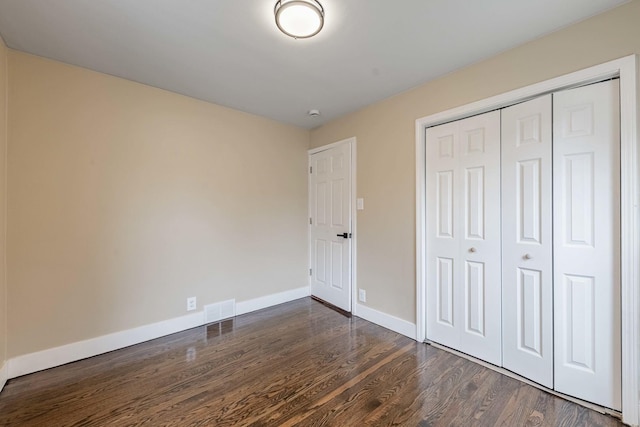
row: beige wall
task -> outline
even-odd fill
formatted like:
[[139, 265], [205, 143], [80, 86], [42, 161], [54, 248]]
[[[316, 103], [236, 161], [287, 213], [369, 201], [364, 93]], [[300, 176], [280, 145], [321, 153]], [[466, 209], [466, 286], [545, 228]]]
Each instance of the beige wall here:
[[9, 55], [9, 97], [10, 105], [8, 167], [8, 354], [12, 357], [187, 314], [186, 297], [197, 296], [198, 306], [231, 298], [241, 301], [306, 286], [307, 154], [309, 131], [113, 77], [10, 50]]
[[[0, 309], [4, 311], [6, 283], [8, 304], [7, 330], [0, 310], [0, 362], [8, 341], [8, 358], [187, 314], [184, 300], [189, 296], [198, 296], [198, 306], [230, 298], [241, 301], [307, 285], [306, 204], [306, 164], [309, 135], [307, 131], [124, 80], [13, 51], [8, 51], [9, 110], [8, 139], [7, 281], [4, 272], [4, 248], [6, 115], [7, 49], [0, 45]], [[358, 197], [365, 198], [365, 210], [358, 212], [358, 285], [367, 291], [367, 305], [411, 322], [415, 321], [415, 120], [420, 117], [640, 51], [640, 0], [631, 3], [376, 104], [311, 131], [311, 148], [354, 136], [358, 137]]]
[[353, 136], [357, 137], [357, 179], [358, 197], [365, 198], [365, 211], [358, 211], [358, 287], [367, 290], [367, 305], [379, 310], [415, 323], [415, 120], [428, 115], [634, 53], [640, 53], [640, 0], [634, 0], [625, 5], [487, 60], [418, 87], [315, 129], [311, 134], [311, 147], [316, 147]]
[[6, 285], [6, 230], [5, 226], [6, 210], [6, 161], [7, 139], [7, 56], [8, 52], [3, 40], [0, 37], [0, 371], [7, 359], [7, 305], [6, 298], [7, 294]]

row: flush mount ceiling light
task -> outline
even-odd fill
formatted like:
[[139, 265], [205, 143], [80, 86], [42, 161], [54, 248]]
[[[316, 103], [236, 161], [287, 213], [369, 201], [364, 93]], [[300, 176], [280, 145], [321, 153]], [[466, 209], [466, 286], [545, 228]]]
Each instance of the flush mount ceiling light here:
[[321, 4], [315, 0], [280, 0], [276, 2], [274, 10], [276, 24], [283, 33], [289, 36], [297, 39], [308, 38], [318, 34], [322, 28], [324, 23], [324, 10]]

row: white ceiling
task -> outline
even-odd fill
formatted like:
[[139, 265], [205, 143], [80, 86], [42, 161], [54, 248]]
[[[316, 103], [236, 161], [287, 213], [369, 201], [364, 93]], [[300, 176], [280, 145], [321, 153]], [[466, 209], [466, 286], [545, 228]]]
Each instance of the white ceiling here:
[[[306, 128], [310, 128], [410, 88], [626, 2], [621, 0], [321, 0], [326, 12], [326, 23], [321, 33], [312, 39], [294, 40], [277, 31], [273, 17], [274, 0], [0, 0], [0, 33], [9, 47], [172, 91]], [[320, 109], [323, 115], [316, 118], [306, 116], [309, 109]]]

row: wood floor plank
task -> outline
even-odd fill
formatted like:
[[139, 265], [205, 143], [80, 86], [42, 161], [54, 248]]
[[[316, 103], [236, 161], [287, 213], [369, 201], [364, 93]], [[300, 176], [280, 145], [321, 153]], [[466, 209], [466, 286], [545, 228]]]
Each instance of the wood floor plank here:
[[0, 395], [0, 426], [372, 426], [577, 426], [620, 426], [619, 420], [590, 410], [554, 396], [444, 351], [415, 341], [356, 317], [348, 318], [310, 299], [306, 298], [222, 322], [193, 329], [74, 363], [10, 380]]

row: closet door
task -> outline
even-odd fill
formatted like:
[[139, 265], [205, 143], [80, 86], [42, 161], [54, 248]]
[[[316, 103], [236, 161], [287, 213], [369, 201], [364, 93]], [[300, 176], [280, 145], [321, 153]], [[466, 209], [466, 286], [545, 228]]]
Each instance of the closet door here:
[[427, 310], [427, 338], [497, 365], [501, 365], [500, 200], [500, 113], [496, 111], [427, 129]]
[[619, 83], [615, 80], [565, 91], [554, 94], [553, 110], [554, 122], [553, 168], [554, 180], [554, 283], [555, 387], [558, 391], [617, 410], [621, 410], [621, 384], [620, 273], [620, 218]]
[[460, 162], [461, 198], [458, 223], [461, 247], [458, 266], [459, 310], [462, 335], [460, 349], [464, 352], [494, 364], [502, 365], [501, 344], [501, 262], [500, 209], [501, 199], [500, 190], [500, 111], [495, 111], [459, 121]]
[[459, 210], [460, 174], [458, 163], [459, 152], [458, 133], [458, 121], [426, 129], [426, 155], [427, 237], [427, 338], [431, 340], [452, 348], [459, 349], [460, 341], [460, 325], [456, 316], [460, 307], [456, 302], [459, 298], [459, 291], [453, 282], [459, 281], [456, 271], [460, 260], [459, 214], [454, 212]]
[[553, 305], [552, 234], [552, 142], [551, 94], [506, 108], [502, 110], [502, 286], [503, 366], [508, 369], [549, 388], [553, 388]]

